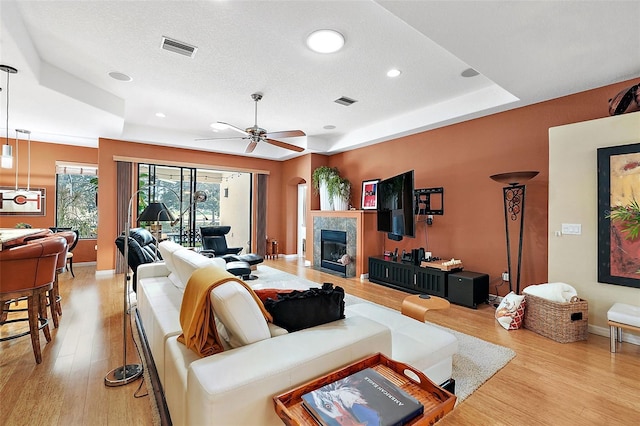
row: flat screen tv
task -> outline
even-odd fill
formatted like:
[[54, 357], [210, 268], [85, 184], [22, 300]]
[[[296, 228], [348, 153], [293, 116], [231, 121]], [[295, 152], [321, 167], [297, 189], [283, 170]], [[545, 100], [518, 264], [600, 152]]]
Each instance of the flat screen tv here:
[[378, 183], [378, 188], [377, 227], [378, 231], [386, 232], [394, 236], [404, 236], [415, 237], [414, 202], [414, 171], [412, 170], [383, 180]]

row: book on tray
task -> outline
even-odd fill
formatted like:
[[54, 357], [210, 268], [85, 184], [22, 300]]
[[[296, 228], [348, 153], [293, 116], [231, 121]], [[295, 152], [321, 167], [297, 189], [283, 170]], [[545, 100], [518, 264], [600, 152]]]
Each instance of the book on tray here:
[[403, 425], [424, 412], [424, 407], [419, 401], [399, 388], [372, 368], [367, 368], [315, 390], [302, 395], [303, 406], [314, 418], [320, 424], [326, 426], [352, 425], [359, 424], [387, 426], [396, 425]]

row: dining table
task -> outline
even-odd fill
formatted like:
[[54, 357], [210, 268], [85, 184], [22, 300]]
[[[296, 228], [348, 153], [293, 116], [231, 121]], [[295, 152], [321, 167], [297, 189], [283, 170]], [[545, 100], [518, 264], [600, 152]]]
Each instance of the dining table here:
[[0, 228], [0, 240], [1, 244], [0, 249], [1, 250], [7, 246], [11, 246], [11, 243], [21, 239], [30, 235], [40, 233], [48, 230], [43, 228]]

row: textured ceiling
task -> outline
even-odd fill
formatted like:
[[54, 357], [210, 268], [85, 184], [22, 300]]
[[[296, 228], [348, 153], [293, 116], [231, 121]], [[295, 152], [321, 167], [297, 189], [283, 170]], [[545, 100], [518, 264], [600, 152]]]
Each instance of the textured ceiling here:
[[[247, 142], [238, 138], [196, 142], [197, 138], [240, 136], [232, 131], [213, 133], [209, 125], [218, 120], [243, 128], [254, 125], [254, 105], [250, 93], [261, 92], [265, 96], [258, 106], [258, 125], [270, 131], [302, 129], [308, 136], [282, 140], [313, 152], [332, 153], [578, 92], [640, 76], [640, 34], [637, 30], [640, 2], [538, 1], [216, 1], [149, 1], [0, 1], [0, 63], [18, 68], [19, 73], [11, 76], [9, 133], [12, 138], [16, 127], [32, 130], [32, 139], [96, 147], [98, 137], [104, 137], [243, 155]], [[343, 50], [334, 54], [316, 54], [306, 47], [305, 38], [312, 30], [330, 28], [340, 31], [347, 41]], [[159, 48], [163, 35], [198, 47], [192, 59]], [[251, 156], [283, 160], [299, 154], [261, 143]], [[114, 70], [132, 76], [132, 82], [117, 81], [107, 75]], [[6, 90], [2, 90], [0, 112], [1, 126], [4, 135]], [[333, 102], [343, 95], [358, 101], [348, 108]], [[464, 79], [459, 73], [470, 67], [480, 72], [479, 76]], [[400, 76], [391, 80], [385, 73], [392, 68], [403, 70]], [[0, 87], [5, 88], [7, 75], [1, 74]]]

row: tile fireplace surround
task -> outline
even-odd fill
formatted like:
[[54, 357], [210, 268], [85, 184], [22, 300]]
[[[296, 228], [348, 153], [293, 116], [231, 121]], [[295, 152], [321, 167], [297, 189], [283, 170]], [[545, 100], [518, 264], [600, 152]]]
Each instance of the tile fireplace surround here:
[[352, 262], [346, 266], [346, 277], [361, 277], [368, 272], [368, 256], [382, 255], [382, 234], [376, 230], [376, 219], [375, 212], [359, 210], [351, 210], [347, 211], [311, 211], [313, 222], [313, 257], [312, 264], [315, 269], [321, 269], [321, 229], [347, 232], [347, 253], [351, 258]]
[[346, 232], [346, 237], [347, 253], [352, 260], [346, 267], [346, 277], [356, 277], [356, 266], [355, 266], [357, 242], [356, 238], [357, 232], [356, 226], [358, 221], [354, 218], [336, 217], [314, 217], [313, 226], [313, 266], [316, 270], [321, 268], [321, 240], [320, 235], [322, 230], [341, 231]]

